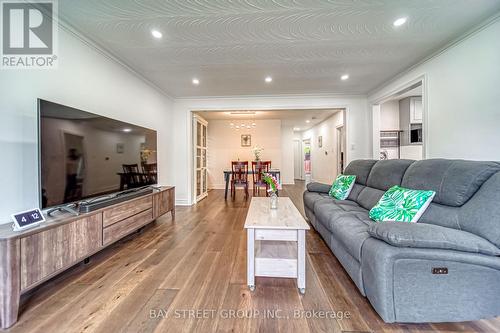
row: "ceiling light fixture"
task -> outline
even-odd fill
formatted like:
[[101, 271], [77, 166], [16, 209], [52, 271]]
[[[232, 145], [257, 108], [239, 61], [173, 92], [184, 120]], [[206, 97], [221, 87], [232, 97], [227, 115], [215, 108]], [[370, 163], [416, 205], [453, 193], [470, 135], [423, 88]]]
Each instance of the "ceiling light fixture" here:
[[162, 38], [162, 33], [159, 31], [154, 29], [150, 31], [152, 32], [151, 33], [153, 37], [158, 39]]
[[345, 74], [341, 76], [341, 80], [345, 80], [344, 81], [348, 79], [349, 79], [349, 75], [347, 74]]
[[308, 119], [304, 122], [309, 123], [310, 123], [310, 120]]
[[393, 24], [396, 28], [397, 27], [401, 26], [407, 22], [407, 18], [406, 17], [402, 17], [397, 19], [393, 22]]
[[265, 79], [266, 84], [267, 83], [271, 83], [273, 80], [271, 76], [267, 76]]
[[192, 81], [193, 85], [199, 85], [200, 83], [199, 79], [195, 78], [193, 78]]
[[299, 127], [295, 127], [294, 126], [293, 131], [300, 131], [300, 128]]
[[122, 131], [127, 133], [132, 131], [132, 129], [128, 128], [124, 128]]

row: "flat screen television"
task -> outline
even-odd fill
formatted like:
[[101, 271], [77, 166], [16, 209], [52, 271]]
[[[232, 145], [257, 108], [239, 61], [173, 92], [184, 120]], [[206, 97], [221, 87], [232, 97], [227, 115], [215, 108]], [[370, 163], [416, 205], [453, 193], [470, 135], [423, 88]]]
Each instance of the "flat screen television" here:
[[42, 208], [52, 207], [75, 202], [79, 202], [90, 198], [155, 184], [157, 179], [157, 135], [156, 131], [124, 122], [48, 101], [39, 99], [38, 104], [39, 127], [40, 185], [40, 203]]

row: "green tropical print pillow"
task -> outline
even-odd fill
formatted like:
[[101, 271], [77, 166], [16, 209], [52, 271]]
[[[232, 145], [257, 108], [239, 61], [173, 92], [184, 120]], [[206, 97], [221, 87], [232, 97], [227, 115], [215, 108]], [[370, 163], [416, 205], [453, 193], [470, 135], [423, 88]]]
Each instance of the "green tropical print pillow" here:
[[377, 222], [393, 221], [402, 222], [417, 222], [421, 216], [425, 211], [435, 196], [435, 191], [417, 190], [408, 189], [398, 186], [394, 186], [387, 190], [377, 204], [370, 210], [369, 215], [371, 219]]
[[354, 175], [344, 175], [340, 174], [336, 179], [332, 185], [329, 192], [329, 196], [339, 200], [344, 200], [348, 197], [351, 190], [355, 182], [356, 176]]

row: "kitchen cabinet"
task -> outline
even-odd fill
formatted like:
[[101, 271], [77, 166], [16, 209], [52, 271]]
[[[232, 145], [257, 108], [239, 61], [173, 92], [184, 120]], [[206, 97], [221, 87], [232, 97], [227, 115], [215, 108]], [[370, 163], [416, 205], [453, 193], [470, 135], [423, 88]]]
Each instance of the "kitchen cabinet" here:
[[410, 124], [418, 124], [422, 123], [423, 119], [422, 102], [422, 98], [420, 97], [410, 97], [410, 104], [409, 102], [410, 110]]
[[417, 124], [422, 124], [423, 117], [422, 102], [422, 96], [416, 96], [414, 97], [409, 97], [399, 100], [399, 121], [401, 133], [401, 138], [400, 142], [401, 146], [406, 146], [412, 144], [410, 141], [410, 129]]

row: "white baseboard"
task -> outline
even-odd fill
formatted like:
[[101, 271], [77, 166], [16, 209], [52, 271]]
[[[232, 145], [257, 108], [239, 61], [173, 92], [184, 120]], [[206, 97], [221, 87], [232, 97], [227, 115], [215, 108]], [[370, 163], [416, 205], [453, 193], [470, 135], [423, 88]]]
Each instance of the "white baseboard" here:
[[186, 199], [176, 199], [175, 204], [177, 206], [191, 206], [192, 204]]

